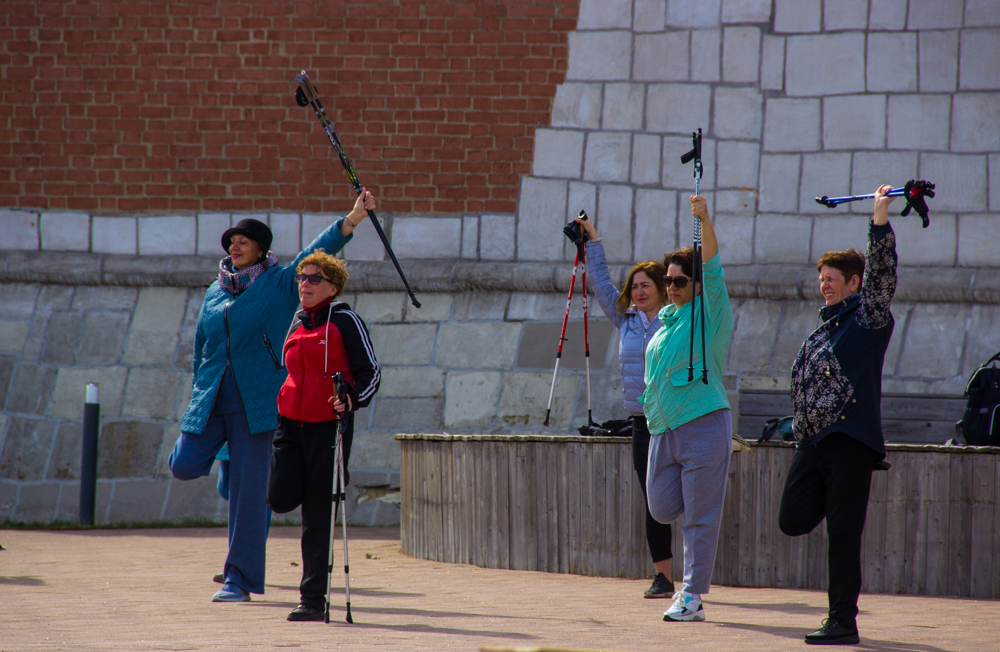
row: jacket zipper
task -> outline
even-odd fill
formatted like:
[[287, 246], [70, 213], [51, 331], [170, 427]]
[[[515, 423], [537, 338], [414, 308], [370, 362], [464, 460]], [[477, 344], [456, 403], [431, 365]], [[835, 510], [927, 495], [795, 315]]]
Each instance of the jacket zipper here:
[[250, 426], [246, 411], [245, 405], [236, 379], [235, 370], [232, 366], [231, 362], [230, 343], [231, 336], [228, 321], [228, 307], [233, 303], [232, 299], [225, 304], [223, 312], [225, 332], [226, 332], [226, 345], [227, 365], [232, 371], [234, 382], [237, 392], [238, 397], [240, 401], [248, 431], [250, 430]]

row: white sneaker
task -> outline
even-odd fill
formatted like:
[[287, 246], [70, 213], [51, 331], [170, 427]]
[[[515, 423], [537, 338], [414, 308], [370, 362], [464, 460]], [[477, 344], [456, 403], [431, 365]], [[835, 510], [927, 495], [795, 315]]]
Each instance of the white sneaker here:
[[702, 602], [700, 595], [690, 593], [683, 591], [679, 591], [674, 596], [675, 600], [673, 604], [664, 614], [663, 619], [666, 621], [705, 621], [705, 616]]

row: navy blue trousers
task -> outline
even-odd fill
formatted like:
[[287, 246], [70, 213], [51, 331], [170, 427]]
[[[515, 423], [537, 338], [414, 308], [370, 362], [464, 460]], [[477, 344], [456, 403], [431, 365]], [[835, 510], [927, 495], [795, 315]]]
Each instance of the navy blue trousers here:
[[227, 581], [251, 593], [264, 594], [266, 545], [270, 515], [266, 502], [266, 495], [270, 465], [271, 447], [274, 430], [251, 435], [243, 413], [217, 414], [213, 412], [201, 434], [181, 433], [169, 458], [169, 466], [174, 477], [181, 480], [190, 480], [209, 475], [216, 455], [223, 445], [228, 443], [230, 452], [228, 520], [229, 550], [224, 569]]

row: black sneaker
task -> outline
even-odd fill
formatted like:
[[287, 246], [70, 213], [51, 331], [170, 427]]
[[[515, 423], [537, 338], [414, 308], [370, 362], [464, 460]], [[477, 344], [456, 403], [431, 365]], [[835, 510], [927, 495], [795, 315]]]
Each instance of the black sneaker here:
[[312, 607], [304, 604], [300, 604], [288, 614], [287, 621], [324, 621], [324, 609]]
[[662, 573], [657, 573], [653, 580], [651, 587], [644, 592], [644, 598], [671, 598], [675, 592], [674, 583]]
[[823, 622], [819, 630], [806, 635], [804, 638], [805, 643], [819, 645], [851, 645], [858, 644], [860, 640], [857, 629], [848, 629], [832, 618], [827, 618]]

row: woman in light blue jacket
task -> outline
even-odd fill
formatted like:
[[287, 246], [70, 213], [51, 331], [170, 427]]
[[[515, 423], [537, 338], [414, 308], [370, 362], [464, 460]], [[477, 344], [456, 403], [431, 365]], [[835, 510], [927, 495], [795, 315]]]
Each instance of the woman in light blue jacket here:
[[229, 255], [221, 260], [218, 280], [209, 285], [201, 308], [194, 342], [192, 398], [180, 424], [181, 433], [168, 460], [173, 477], [185, 481], [208, 475], [221, 446], [229, 444], [229, 551], [224, 569], [225, 585], [212, 597], [215, 602], [249, 602], [251, 593], [264, 593], [266, 543], [269, 514], [265, 499], [270, 466], [272, 437], [277, 424], [277, 394], [287, 374], [279, 359], [286, 330], [299, 302], [295, 278], [297, 262], [320, 247], [332, 254], [340, 250], [351, 239], [353, 230], [376, 204], [371, 192], [363, 191], [350, 214], [331, 225], [286, 266], [281, 266], [270, 250], [272, 231], [259, 220], [245, 219], [222, 235], [222, 245]]
[[[645, 390], [645, 347], [662, 325], [657, 315], [667, 302], [663, 278], [667, 272], [661, 263], [653, 261], [640, 262], [631, 271], [621, 292], [614, 286], [607, 266], [604, 248], [592, 222], [576, 219], [586, 232], [589, 239], [586, 246], [587, 271], [591, 278], [600, 306], [609, 319], [619, 330], [619, 358], [625, 409], [633, 418], [632, 444], [633, 462], [644, 496], [646, 492], [647, 459], [650, 437], [642, 407], [638, 400]], [[669, 598], [675, 593], [671, 575], [671, 524], [657, 522], [651, 515], [646, 501], [646, 538], [656, 573], [652, 585], [643, 595], [647, 598]]]

